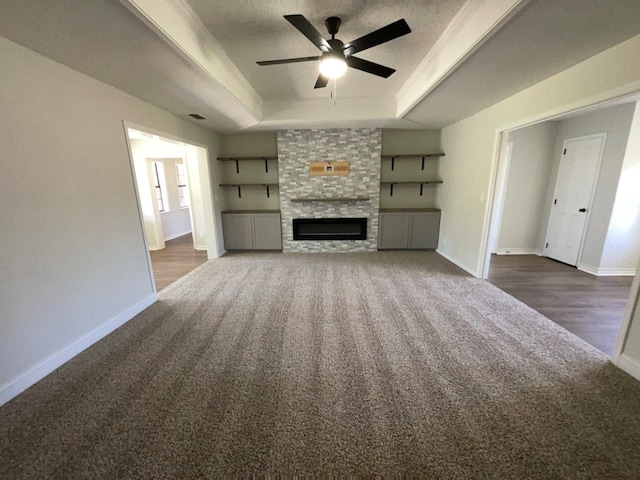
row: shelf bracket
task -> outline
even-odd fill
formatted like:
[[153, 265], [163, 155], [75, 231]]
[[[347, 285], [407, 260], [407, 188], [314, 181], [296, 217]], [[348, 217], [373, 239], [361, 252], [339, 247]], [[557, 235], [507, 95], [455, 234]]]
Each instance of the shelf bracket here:
[[[420, 191], [419, 195], [422, 196], [423, 196], [423, 188], [424, 184], [422, 183], [420, 183]], [[423, 159], [424, 161], [424, 158]]]
[[390, 185], [390, 195], [392, 198], [393, 194], [393, 189], [394, 185], [392, 182]]
[[397, 157], [393, 156], [392, 155], [391, 161], [392, 159], [391, 164], [391, 170], [394, 171], [395, 163], [395, 158]]
[[424, 170], [425, 166], [425, 158], [426, 157], [422, 156], [422, 161], [421, 170], [425, 171]]
[[240, 173], [239, 168], [239, 161], [236, 159], [235, 158], [236, 172], [238, 174]]
[[265, 166], [265, 173], [268, 173], [269, 172], [268, 167], [268, 159], [266, 158], [264, 158]]
[[[270, 189], [269, 185], [265, 185], [266, 189], [266, 192], [267, 198], [270, 198]], [[265, 161], [266, 163], [266, 160]]]
[[237, 186], [238, 192], [238, 198], [242, 198], [241, 193], [241, 186], [239, 185]]

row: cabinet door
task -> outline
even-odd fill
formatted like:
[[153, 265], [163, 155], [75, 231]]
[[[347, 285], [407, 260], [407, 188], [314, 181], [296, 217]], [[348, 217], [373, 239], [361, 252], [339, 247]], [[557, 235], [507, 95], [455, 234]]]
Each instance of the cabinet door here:
[[253, 226], [254, 240], [253, 244], [255, 249], [270, 250], [278, 250], [282, 249], [281, 227], [280, 219], [280, 215], [276, 213], [277, 214], [253, 214]]
[[407, 249], [408, 243], [409, 213], [394, 212], [392, 213], [380, 213], [379, 218], [379, 236], [378, 249]]
[[224, 243], [227, 250], [241, 249], [253, 249], [252, 234], [252, 223], [250, 214], [223, 214], [222, 216]]
[[408, 248], [413, 249], [434, 249], [438, 247], [440, 216], [440, 212], [423, 212], [419, 213], [410, 213], [410, 233], [409, 237]]

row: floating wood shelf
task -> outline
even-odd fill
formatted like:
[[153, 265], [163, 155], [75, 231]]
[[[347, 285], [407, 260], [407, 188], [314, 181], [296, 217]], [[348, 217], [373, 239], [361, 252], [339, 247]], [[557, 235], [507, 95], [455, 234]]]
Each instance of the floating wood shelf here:
[[220, 187], [236, 187], [238, 190], [238, 198], [242, 198], [241, 192], [243, 187], [251, 187], [258, 186], [265, 187], [266, 189], [267, 198], [271, 197], [270, 196], [270, 187], [276, 186], [280, 185], [277, 183], [273, 183], [256, 182], [252, 183], [229, 183], [219, 184]]
[[220, 161], [240, 161], [271, 160], [276, 160], [279, 158], [276, 156], [256, 156], [254, 157], [218, 157], [216, 158]]
[[381, 155], [381, 159], [391, 159], [391, 170], [393, 171], [395, 167], [395, 159], [409, 159], [422, 158], [422, 163], [421, 170], [424, 170], [426, 158], [433, 158], [442, 157], [446, 155], [443, 153], [425, 153], [423, 154], [418, 153], [414, 154], [407, 154], [385, 155]]
[[236, 173], [240, 173], [239, 166], [239, 162], [244, 161], [264, 161], [265, 167], [265, 172], [268, 173], [268, 160], [276, 160], [279, 158], [276, 156], [257, 156], [255, 157], [217, 157], [217, 160], [222, 161], [234, 161], [236, 165]]
[[403, 181], [383, 181], [379, 183], [382, 185], [389, 185], [390, 189], [390, 196], [393, 196], [393, 188], [395, 184], [409, 184], [420, 185], [419, 195], [422, 196], [423, 194], [423, 188], [425, 184], [442, 184], [444, 181], [437, 179], [432, 179], [428, 180], [419, 181], [421, 180]]
[[248, 213], [261, 214], [261, 213], [268, 214], [279, 214], [281, 210], [270, 210], [249, 209], [245, 210], [225, 210], [220, 213], [225, 214], [244, 214]]
[[416, 153], [414, 154], [393, 154], [381, 155], [381, 158], [396, 158], [401, 159], [406, 158], [410, 158], [433, 157], [441, 157], [446, 155], [443, 153]]
[[441, 210], [437, 208], [380, 208], [379, 211], [381, 213], [403, 213], [407, 212], [412, 213], [427, 213], [440, 212]]
[[431, 180], [422, 180], [400, 181], [380, 181], [381, 185], [384, 184], [435, 184], [439, 184], [443, 183], [443, 181], [438, 179], [433, 179]]
[[250, 186], [275, 186], [279, 185], [278, 183], [258, 182], [238, 182], [234, 183], [229, 183], [219, 184], [219, 186], [224, 187]]

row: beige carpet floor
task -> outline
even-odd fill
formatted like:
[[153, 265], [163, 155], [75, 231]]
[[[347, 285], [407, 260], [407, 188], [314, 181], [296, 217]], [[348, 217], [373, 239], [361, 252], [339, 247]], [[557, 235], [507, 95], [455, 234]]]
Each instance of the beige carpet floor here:
[[383, 252], [356, 254], [284, 254], [250, 253], [209, 261], [161, 293], [159, 302], [0, 409], [0, 479], [42, 478], [210, 478], [225, 475], [318, 475], [411, 476], [423, 478], [568, 479], [616, 479], [640, 477], [640, 383], [613, 367], [605, 355], [488, 283], [472, 278], [432, 252]]

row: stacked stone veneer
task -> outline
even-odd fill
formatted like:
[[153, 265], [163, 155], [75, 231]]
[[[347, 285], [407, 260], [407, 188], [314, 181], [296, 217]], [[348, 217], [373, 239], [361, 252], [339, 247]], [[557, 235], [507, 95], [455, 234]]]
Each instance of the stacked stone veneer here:
[[[277, 138], [278, 150], [280, 203], [284, 252], [333, 252], [376, 251], [377, 247], [380, 188], [380, 164], [382, 131], [378, 129], [331, 129], [327, 130], [294, 130], [278, 131]], [[367, 217], [367, 240], [353, 240], [293, 241], [292, 222], [293, 218], [337, 218], [342, 217]], [[350, 170], [348, 176], [310, 176], [309, 169], [311, 161], [348, 161]], [[329, 201], [313, 201], [292, 202], [292, 199], [323, 198]], [[368, 200], [339, 200], [364, 197]]]

